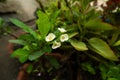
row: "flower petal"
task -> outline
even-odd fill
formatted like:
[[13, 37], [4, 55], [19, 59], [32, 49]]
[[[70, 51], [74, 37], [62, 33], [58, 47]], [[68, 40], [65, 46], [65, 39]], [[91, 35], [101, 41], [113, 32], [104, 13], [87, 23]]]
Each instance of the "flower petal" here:
[[50, 33], [46, 36], [45, 40], [48, 42], [49, 42], [55, 39], [56, 36], [54, 35], [56, 34]]
[[60, 41], [63, 42], [68, 40], [69, 39], [68, 34], [62, 34], [60, 37]]
[[62, 33], [66, 32], [67, 31], [63, 28], [58, 28], [58, 30]]
[[52, 49], [55, 49], [61, 46], [61, 43], [56, 41], [55, 41], [52, 46]]

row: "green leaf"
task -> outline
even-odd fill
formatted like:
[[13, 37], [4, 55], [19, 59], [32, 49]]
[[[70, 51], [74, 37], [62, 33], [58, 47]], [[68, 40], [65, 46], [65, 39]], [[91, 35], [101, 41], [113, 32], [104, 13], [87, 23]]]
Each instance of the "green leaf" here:
[[49, 31], [51, 27], [51, 24], [47, 15], [41, 11], [40, 10], [38, 11], [37, 12], [38, 17], [37, 22], [38, 28], [40, 32], [42, 37], [45, 38]]
[[30, 73], [31, 73], [33, 69], [33, 65], [31, 63], [27, 68], [27, 72]]
[[93, 74], [97, 73], [95, 72], [95, 68], [92, 66], [91, 62], [85, 62], [81, 64], [83, 69], [86, 71], [88, 71], [92, 74]]
[[1, 26], [3, 22], [2, 18], [0, 18], [0, 26]]
[[18, 39], [26, 40], [30, 41], [34, 41], [35, 40], [33, 36], [29, 34], [22, 34], [24, 35], [20, 35]]
[[101, 71], [101, 76], [103, 80], [106, 80], [108, 68], [106, 68], [106, 66], [104, 64], [100, 63], [99, 67], [100, 73]]
[[32, 61], [37, 59], [45, 53], [43, 50], [38, 51], [34, 52], [33, 53], [29, 55], [29, 60], [31, 60]]
[[117, 61], [118, 61], [118, 58], [117, 57], [109, 46], [106, 42], [98, 38], [90, 38], [92, 39], [88, 39], [90, 40], [88, 41], [91, 47], [89, 48], [92, 50], [105, 58], [110, 60]]
[[117, 80], [119, 79], [113, 78], [109, 78], [106, 80]]
[[30, 51], [25, 50], [20, 48], [20, 49], [15, 50], [11, 55], [11, 57], [15, 57], [18, 58], [21, 63], [23, 63], [27, 61], [28, 60], [29, 52]]
[[14, 43], [22, 45], [26, 45], [27, 43], [23, 40], [9, 40], [10, 43]]
[[88, 29], [101, 31], [102, 30], [112, 30], [116, 28], [111, 25], [107, 23], [105, 23], [97, 19], [92, 19], [94, 20], [89, 20], [85, 25], [86, 28]]
[[34, 36], [35, 39], [37, 39], [37, 35], [36, 32], [31, 29], [30, 26], [27, 25], [20, 21], [16, 19], [11, 18], [10, 21], [17, 26], [23, 29], [24, 31], [29, 33]]
[[51, 46], [49, 45], [47, 45], [43, 47], [43, 49], [46, 53], [50, 53], [52, 50]]
[[118, 42], [115, 42], [114, 46], [119, 46], [120, 44], [120, 40], [116, 41]]
[[52, 23], [55, 23], [56, 22], [56, 18], [57, 18], [60, 12], [60, 10], [55, 11], [57, 12], [52, 13], [52, 15], [50, 15], [50, 18], [52, 19], [50, 19]]
[[71, 44], [76, 50], [80, 51], [84, 51], [88, 50], [88, 49], [85, 43], [83, 42], [72, 39], [69, 40]]

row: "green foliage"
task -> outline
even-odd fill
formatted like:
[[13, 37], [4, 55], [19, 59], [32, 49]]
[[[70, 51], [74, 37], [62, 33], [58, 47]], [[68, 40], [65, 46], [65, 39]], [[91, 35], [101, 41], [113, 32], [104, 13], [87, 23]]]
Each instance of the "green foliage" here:
[[8, 34], [13, 35], [12, 33], [12, 29], [9, 27], [7, 22], [5, 21], [0, 17], [0, 36], [4, 36]]
[[33, 61], [34, 60], [35, 60], [40, 57], [44, 54], [44, 51], [39, 51], [35, 52], [29, 55], [29, 60]]
[[115, 46], [119, 46], [120, 44], [120, 40], [116, 41], [117, 42], [113, 45]]
[[77, 50], [79, 51], [83, 51], [88, 50], [88, 49], [85, 43], [80, 41], [74, 40], [71, 39], [70, 42], [73, 47]]
[[91, 64], [88, 62], [80, 64], [82, 65], [83, 70], [90, 72], [92, 74], [96, 74], [96, 72], [95, 68], [93, 68], [92, 64]]
[[[36, 21], [37, 26], [36, 30], [32, 30], [29, 26], [18, 20], [14, 19], [10, 19], [11, 22], [17, 26], [23, 29], [27, 33], [21, 36], [15, 40], [10, 40], [10, 42], [18, 44], [23, 46], [19, 48], [13, 52], [12, 57], [17, 57], [21, 63], [25, 62], [29, 60], [34, 63], [33, 64], [33, 68], [32, 65], [28, 71], [29, 72], [34, 72], [34, 64], [38, 64], [36, 69], [35, 70], [39, 72], [43, 73], [43, 77], [40, 79], [47, 80], [45, 75], [49, 76], [50, 80], [56, 79], [57, 80], [62, 80], [61, 75], [66, 71], [69, 73], [74, 74], [74, 70], [78, 71], [82, 69], [89, 72], [93, 75], [101, 75], [103, 80], [119, 80], [119, 71], [117, 64], [112, 65], [108, 63], [112, 60], [114, 64], [115, 62], [113, 61], [119, 61], [119, 57], [120, 49], [119, 47], [120, 43], [120, 35], [119, 28], [114, 25], [109, 23], [104, 20], [104, 12], [98, 11], [95, 9], [98, 7], [95, 7], [97, 4], [94, 6], [90, 6], [90, 4], [91, 0], [63, 0], [59, 2], [59, 0], [58, 0], [58, 5], [56, 0], [56, 3], [52, 2], [52, 4], [41, 10], [37, 10], [37, 17], [38, 17]], [[101, 74], [96, 72], [99, 72], [95, 70], [100, 70]], [[80, 75], [77, 72], [76, 75]], [[116, 75], [112, 74], [116, 72]], [[69, 79], [73, 80], [73, 77]], [[96, 64], [91, 64], [92, 62]], [[69, 80], [68, 78], [64, 80]], [[1, 20], [0, 23], [2, 23]], [[72, 68], [74, 67], [75, 69]]]
[[24, 49], [20, 48], [20, 49], [15, 50], [11, 56], [11, 57], [15, 57], [18, 58], [21, 63], [23, 63], [27, 61], [28, 57], [30, 52]]
[[42, 37], [45, 38], [49, 31], [50, 31], [51, 25], [51, 24], [47, 15], [48, 14], [46, 14], [39, 10], [38, 12], [37, 10], [38, 20], [37, 21], [38, 29], [40, 32]]
[[30, 64], [27, 69], [27, 72], [30, 73], [31, 73], [33, 69], [33, 65], [31, 64]]
[[1, 17], [0, 20], [0, 25], [2, 25], [3, 21]]
[[86, 28], [93, 30], [103, 31], [104, 30], [111, 30], [116, 28], [111, 25], [107, 23], [105, 23], [99, 20], [100, 19], [96, 19], [94, 20], [89, 20], [85, 25]]
[[26, 42], [22, 40], [9, 40], [10, 43], [14, 43], [22, 45], [26, 45]]
[[99, 68], [100, 68], [103, 80], [119, 80], [120, 78], [120, 64], [116, 64], [112, 62], [113, 63], [109, 62], [107, 65], [107, 66], [103, 64], [100, 64]]
[[88, 39], [90, 40], [88, 41], [91, 47], [90, 46], [91, 49], [105, 58], [110, 59], [108, 60], [118, 61], [118, 59], [116, 55], [114, 53], [110, 48], [108, 44], [104, 41], [98, 38], [90, 38], [92, 39]]
[[16, 19], [12, 19], [11, 17], [10, 21], [17, 26], [23, 29], [24, 31], [29, 33], [35, 37], [33, 38], [37, 38], [37, 34], [34, 32], [36, 31], [34, 31], [27, 25], [20, 21]]

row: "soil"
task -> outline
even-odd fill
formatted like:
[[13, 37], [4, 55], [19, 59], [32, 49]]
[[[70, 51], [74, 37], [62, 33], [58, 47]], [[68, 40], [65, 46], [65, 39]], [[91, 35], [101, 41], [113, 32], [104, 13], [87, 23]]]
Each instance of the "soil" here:
[[[8, 40], [12, 39], [12, 37], [8, 35], [4, 36], [6, 35], [2, 36], [4, 35], [0, 35], [0, 80], [16, 80], [16, 78], [20, 69], [21, 69], [22, 64], [20, 64], [20, 63], [17, 59], [13, 58], [11, 58], [8, 50], [8, 44], [9, 44]], [[24, 32], [19, 28], [12, 25], [12, 27], [10, 24], [10, 28], [11, 26], [13, 30], [13, 34], [17, 35], [17, 36], [22, 33]], [[35, 26], [35, 21], [33, 20], [31, 21], [29, 21], [25, 23], [31, 26], [31, 28], [33, 28], [34, 30]], [[5, 19], [0, 13], [0, 17], [4, 18], [5, 20], [9, 18], [9, 15], [7, 18], [5, 15]]]
[[10, 58], [10, 55], [7, 48], [8, 42], [8, 41], [10, 38], [10, 36], [2, 36], [0, 39], [0, 80], [16, 80], [17, 74], [20, 68], [20, 64], [21, 65], [16, 59]]

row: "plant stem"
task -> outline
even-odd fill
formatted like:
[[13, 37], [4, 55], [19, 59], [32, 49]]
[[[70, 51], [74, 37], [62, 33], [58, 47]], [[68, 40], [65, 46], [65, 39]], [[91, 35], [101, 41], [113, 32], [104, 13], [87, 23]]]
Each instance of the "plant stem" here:
[[41, 1], [39, 0], [36, 1], [38, 2], [40, 6], [42, 11], [45, 12], [44, 6], [43, 5]]

